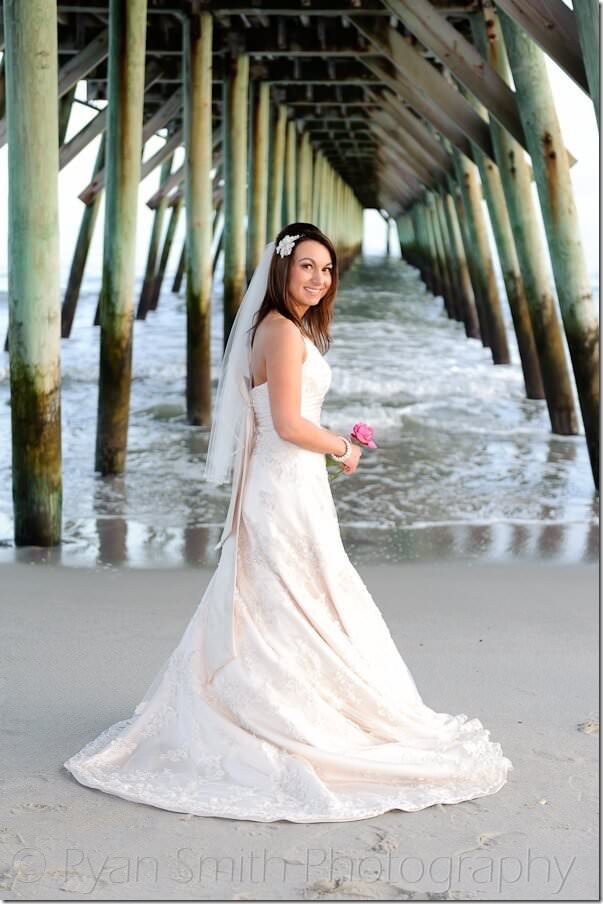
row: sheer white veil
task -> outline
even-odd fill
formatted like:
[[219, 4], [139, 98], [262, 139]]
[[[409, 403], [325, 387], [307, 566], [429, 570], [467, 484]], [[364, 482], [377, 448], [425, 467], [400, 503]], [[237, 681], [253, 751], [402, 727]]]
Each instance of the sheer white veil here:
[[265, 247], [234, 320], [224, 353], [217, 390], [205, 469], [204, 480], [218, 485], [231, 479], [234, 460], [242, 441], [251, 385], [251, 360], [250, 329], [253, 323], [253, 319], [263, 300], [266, 292], [270, 264], [275, 251], [275, 242], [271, 241]]

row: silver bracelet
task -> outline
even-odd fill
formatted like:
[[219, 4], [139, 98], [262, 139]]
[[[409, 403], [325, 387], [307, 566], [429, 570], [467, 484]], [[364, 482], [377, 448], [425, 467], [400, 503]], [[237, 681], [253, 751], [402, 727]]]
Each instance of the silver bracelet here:
[[352, 449], [352, 445], [350, 441], [344, 436], [338, 434], [338, 437], [344, 440], [346, 447], [345, 451], [342, 455], [338, 455], [334, 453], [329, 453], [334, 460], [342, 463], [347, 461], [351, 457]]

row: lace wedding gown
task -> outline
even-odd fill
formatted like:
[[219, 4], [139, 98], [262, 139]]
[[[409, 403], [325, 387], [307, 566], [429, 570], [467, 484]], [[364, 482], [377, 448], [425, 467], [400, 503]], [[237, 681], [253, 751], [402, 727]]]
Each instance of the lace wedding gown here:
[[[242, 459], [235, 478], [219, 564], [178, 646], [168, 657], [131, 717], [111, 726], [63, 764], [80, 783], [123, 798], [182, 813], [260, 821], [324, 822], [363, 819], [394, 809], [413, 811], [438, 803], [454, 803], [492, 794], [502, 788], [513, 765], [477, 718], [435, 712], [424, 704], [376, 604], [343, 548], [323, 455], [280, 439], [272, 423], [266, 382], [247, 389], [248, 413]], [[331, 369], [315, 345], [306, 336], [307, 354], [302, 367], [302, 415], [319, 425], [322, 403], [331, 382]]]

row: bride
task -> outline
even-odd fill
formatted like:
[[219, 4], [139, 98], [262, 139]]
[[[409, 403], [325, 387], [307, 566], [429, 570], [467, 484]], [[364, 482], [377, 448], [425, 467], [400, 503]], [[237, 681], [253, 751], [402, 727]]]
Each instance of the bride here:
[[331, 370], [323, 355], [330, 342], [329, 329], [338, 282], [336, 252], [330, 240], [311, 223], [295, 223], [285, 227], [265, 249], [233, 324], [224, 356], [204, 477], [217, 485], [233, 475], [230, 504], [220, 542], [220, 561], [176, 649], [170, 654], [131, 716], [109, 727], [63, 764], [81, 784], [124, 798], [181, 813], [260, 821], [325, 822], [363, 819], [396, 809], [414, 812], [437, 803], [454, 803], [496, 793], [504, 784], [513, 765], [477, 718], [436, 712], [425, 705], [378, 608], [343, 547], [324, 456], [332, 456], [348, 476], [358, 467], [361, 447], [320, 426], [321, 407], [331, 381]]

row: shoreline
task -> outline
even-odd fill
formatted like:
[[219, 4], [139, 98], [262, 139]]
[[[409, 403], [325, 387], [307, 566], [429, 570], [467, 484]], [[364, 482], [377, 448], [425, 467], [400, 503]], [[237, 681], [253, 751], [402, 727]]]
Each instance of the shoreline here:
[[[452, 522], [378, 528], [369, 523], [348, 523], [340, 517], [342, 541], [350, 558], [357, 567], [393, 567], [417, 563], [478, 564], [596, 564], [599, 559], [600, 528], [598, 518], [591, 521], [512, 521], [497, 519], [487, 522]], [[215, 548], [222, 531], [222, 522], [206, 526], [186, 525], [182, 527], [163, 526], [149, 527], [139, 522], [116, 517], [94, 520], [84, 528], [80, 522], [80, 539], [65, 537], [62, 544], [52, 547], [16, 547], [12, 539], [0, 534], [0, 568], [21, 563], [43, 564], [76, 569], [113, 568], [156, 569], [215, 568], [219, 557]]]
[[[133, 803], [78, 785], [61, 764], [108, 725], [131, 714], [158, 668], [179, 640], [214, 570], [209, 568], [151, 569], [0, 566], [5, 631], [0, 642], [8, 685], [4, 717], [4, 864], [0, 886], [3, 900], [91, 899], [281, 899], [428, 896], [513, 900], [594, 898], [597, 892], [598, 634], [598, 565], [442, 563], [415, 562], [402, 565], [364, 566], [357, 568], [378, 605], [426, 703], [438, 711], [478, 717], [515, 765], [507, 783], [496, 795], [457, 804], [433, 806], [417, 813], [393, 811], [372, 819], [342, 823], [299, 825], [191, 817]], [[243, 873], [198, 878], [198, 858], [229, 858], [246, 863]], [[20, 851], [40, 852], [24, 864], [19, 873]], [[302, 864], [311, 856], [311, 867], [278, 868], [278, 863]], [[137, 865], [145, 857], [158, 862], [156, 871]], [[445, 885], [446, 862], [454, 863], [454, 874]], [[272, 859], [261, 877], [262, 850]], [[248, 866], [255, 854], [257, 873], [251, 877]], [[189, 879], [176, 877], [179, 860]], [[30, 874], [38, 862], [45, 866], [38, 877]], [[485, 857], [491, 864], [491, 879], [484, 874]], [[346, 855], [357, 868], [348, 876]], [[400, 858], [407, 858], [407, 870], [400, 872]], [[503, 871], [515, 863], [514, 877]], [[417, 875], [417, 858], [426, 869]], [[337, 863], [330, 869], [330, 851]]]

